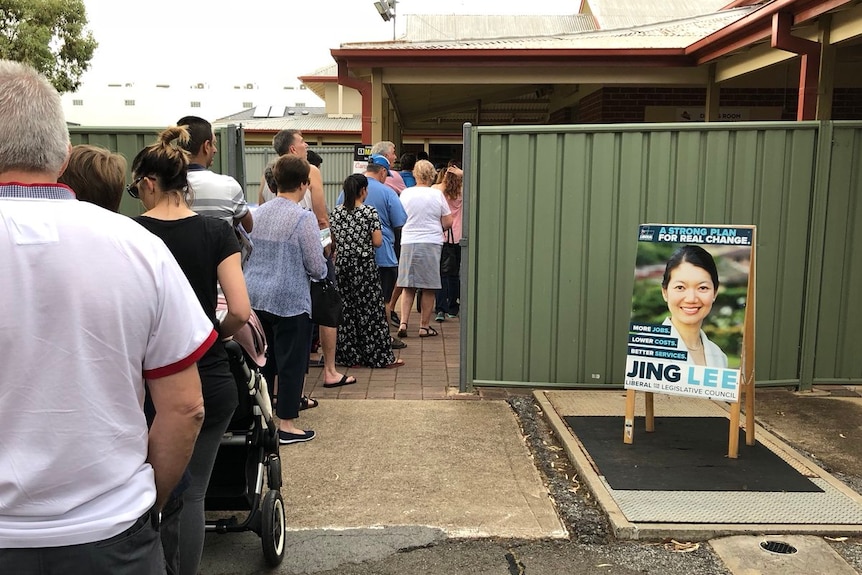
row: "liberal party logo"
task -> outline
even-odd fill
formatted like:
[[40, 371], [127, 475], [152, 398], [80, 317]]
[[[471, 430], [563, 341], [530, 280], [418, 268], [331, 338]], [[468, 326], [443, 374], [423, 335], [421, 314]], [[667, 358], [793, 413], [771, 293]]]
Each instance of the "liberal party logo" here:
[[655, 233], [654, 229], [650, 226], [641, 226], [639, 236], [639, 241], [654, 241]]

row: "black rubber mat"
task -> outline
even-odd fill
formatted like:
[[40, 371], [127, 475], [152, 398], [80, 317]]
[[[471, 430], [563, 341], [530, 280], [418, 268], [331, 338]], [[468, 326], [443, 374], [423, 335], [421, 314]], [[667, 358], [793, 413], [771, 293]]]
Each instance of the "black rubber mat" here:
[[823, 492], [820, 488], [759, 442], [752, 446], [745, 445], [744, 430], [740, 430], [739, 455], [737, 459], [726, 458], [729, 428], [729, 419], [720, 417], [677, 417], [655, 418], [655, 432], [646, 433], [644, 417], [635, 418], [634, 443], [628, 445], [623, 442], [624, 420], [623, 416], [565, 416], [564, 418], [613, 490], [696, 491]]

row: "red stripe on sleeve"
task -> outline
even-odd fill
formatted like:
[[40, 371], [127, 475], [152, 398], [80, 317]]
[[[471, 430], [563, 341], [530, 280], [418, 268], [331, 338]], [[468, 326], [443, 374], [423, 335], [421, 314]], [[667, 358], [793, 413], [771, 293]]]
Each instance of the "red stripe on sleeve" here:
[[201, 346], [190, 355], [183, 359], [170, 365], [150, 370], [144, 370], [143, 374], [146, 379], [156, 379], [175, 374], [182, 371], [198, 361], [209, 349], [218, 338], [218, 334], [214, 328], [209, 336], [201, 345]]

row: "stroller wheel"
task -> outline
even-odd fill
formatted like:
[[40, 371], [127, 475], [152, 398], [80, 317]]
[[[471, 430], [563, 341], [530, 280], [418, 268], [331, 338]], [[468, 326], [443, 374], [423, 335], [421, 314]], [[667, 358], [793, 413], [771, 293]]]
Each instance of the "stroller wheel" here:
[[280, 491], [270, 490], [264, 496], [262, 504], [262, 523], [261, 536], [264, 558], [269, 566], [274, 567], [282, 563], [285, 553], [285, 518], [283, 501]]
[[280, 458], [276, 457], [270, 457], [267, 466], [267, 484], [271, 490], [280, 490], [282, 484], [281, 465]]

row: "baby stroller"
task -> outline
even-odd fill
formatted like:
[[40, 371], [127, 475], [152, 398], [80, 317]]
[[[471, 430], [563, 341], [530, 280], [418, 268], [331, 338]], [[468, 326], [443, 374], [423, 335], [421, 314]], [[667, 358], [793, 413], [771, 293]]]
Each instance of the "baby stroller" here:
[[[253, 312], [250, 320], [225, 346], [239, 393], [239, 405], [220, 445], [205, 499], [205, 508], [207, 512], [206, 531], [221, 534], [253, 530], [261, 538], [264, 557], [268, 565], [275, 567], [281, 563], [285, 554], [285, 520], [284, 505], [280, 489], [282, 484], [281, 469], [278, 447], [277, 427], [274, 421], [266, 381], [259, 371], [265, 361], [266, 341], [259, 321]], [[214, 511], [239, 511], [249, 512], [242, 522], [235, 516], [213, 520]], [[226, 311], [224, 300], [219, 297], [219, 311]], [[264, 478], [268, 488], [264, 493]]]

